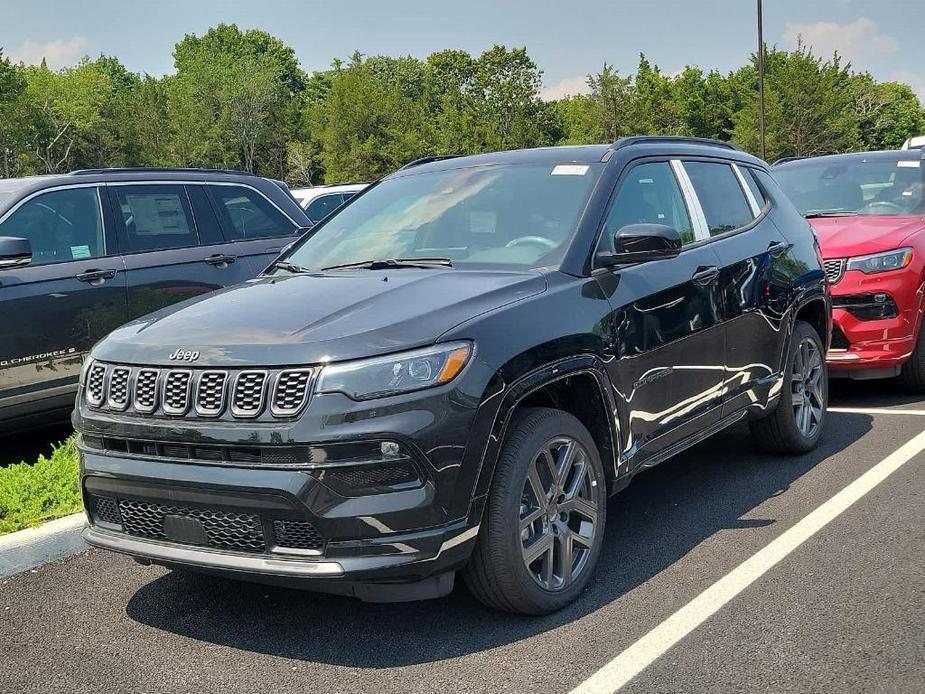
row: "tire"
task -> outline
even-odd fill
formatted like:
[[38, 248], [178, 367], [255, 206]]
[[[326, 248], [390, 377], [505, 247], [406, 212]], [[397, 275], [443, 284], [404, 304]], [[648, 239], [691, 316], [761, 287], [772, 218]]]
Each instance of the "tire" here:
[[[764, 450], [777, 453], [798, 454], [809, 452], [816, 446], [823, 430], [828, 400], [828, 383], [824, 349], [819, 335], [811, 325], [802, 321], [796, 321], [792, 335], [787, 358], [782, 391], [777, 406], [771, 414], [759, 420], [750, 422], [751, 433], [757, 445]], [[802, 366], [807, 353], [802, 350], [805, 345], [818, 359], [818, 365], [814, 357], [809, 357], [814, 365], [808, 373]], [[809, 417], [809, 427], [800, 426], [806, 421], [800, 417]], [[807, 415], [806, 407], [810, 408]]]
[[[599, 454], [592, 436], [577, 418], [560, 410], [541, 408], [526, 408], [513, 415], [495, 470], [475, 549], [462, 575], [470, 592], [486, 606], [503, 611], [535, 615], [551, 613], [572, 602], [588, 584], [600, 555], [606, 514], [607, 484]], [[548, 460], [568, 469], [554, 481]], [[527, 553], [541, 550], [540, 554], [528, 564]], [[570, 450], [574, 452], [570, 465], [562, 465]]]
[[921, 327], [914, 351], [907, 362], [902, 366], [899, 377], [899, 383], [903, 389], [913, 393], [920, 393], [925, 392], [925, 336]]

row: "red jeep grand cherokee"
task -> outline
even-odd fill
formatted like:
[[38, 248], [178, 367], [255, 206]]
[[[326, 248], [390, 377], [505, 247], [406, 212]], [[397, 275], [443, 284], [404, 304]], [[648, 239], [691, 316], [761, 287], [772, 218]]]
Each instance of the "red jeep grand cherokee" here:
[[864, 379], [898, 376], [904, 385], [919, 392], [925, 390], [925, 341], [922, 337], [923, 275], [925, 268], [925, 201], [923, 185], [925, 151], [919, 150], [871, 152], [786, 160], [777, 163], [773, 171], [782, 188], [813, 226], [820, 241], [833, 301], [833, 335], [827, 360], [830, 376]]

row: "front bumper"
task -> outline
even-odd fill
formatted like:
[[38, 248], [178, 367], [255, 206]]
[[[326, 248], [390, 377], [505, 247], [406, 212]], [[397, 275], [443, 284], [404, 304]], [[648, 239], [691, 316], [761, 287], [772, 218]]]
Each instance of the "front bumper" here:
[[[874, 378], [895, 376], [914, 351], [921, 323], [923, 285], [917, 262], [908, 268], [897, 271], [871, 275], [866, 275], [856, 270], [846, 272], [839, 282], [831, 287], [833, 302], [833, 324], [835, 332], [827, 358], [827, 364], [831, 377]], [[878, 304], [885, 307], [881, 316], [876, 308]]]

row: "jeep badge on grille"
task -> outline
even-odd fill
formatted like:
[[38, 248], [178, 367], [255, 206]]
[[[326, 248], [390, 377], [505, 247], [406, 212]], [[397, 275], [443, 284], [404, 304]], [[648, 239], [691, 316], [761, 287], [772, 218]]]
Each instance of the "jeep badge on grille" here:
[[190, 362], [195, 361], [200, 357], [200, 352], [182, 349], [183, 348], [179, 348], [167, 358], [174, 361], [185, 361]]

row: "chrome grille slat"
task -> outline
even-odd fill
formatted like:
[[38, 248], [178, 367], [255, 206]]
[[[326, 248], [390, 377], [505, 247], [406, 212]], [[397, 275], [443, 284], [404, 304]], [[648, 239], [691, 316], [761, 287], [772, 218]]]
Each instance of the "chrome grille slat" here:
[[116, 367], [110, 370], [108, 392], [108, 403], [110, 408], [119, 411], [125, 410], [128, 406], [129, 398], [129, 383], [131, 372], [130, 368], [122, 367]]
[[267, 371], [241, 371], [235, 380], [231, 408], [232, 414], [237, 417], [255, 417], [259, 415], [263, 407], [264, 395], [267, 378]]
[[99, 407], [103, 404], [105, 391], [106, 366], [102, 364], [97, 363], [92, 365], [87, 375], [86, 396], [88, 404], [94, 407]]
[[273, 415], [283, 417], [294, 416], [299, 412], [308, 400], [308, 393], [313, 373], [312, 369], [300, 369], [298, 370], [288, 370], [280, 372], [276, 380], [273, 397], [271, 403], [271, 411]]
[[135, 410], [140, 413], [145, 414], [153, 413], [157, 409], [158, 401], [158, 376], [159, 372], [155, 369], [141, 368], [135, 376], [133, 404]]
[[826, 279], [829, 284], [835, 284], [839, 282], [844, 274], [845, 271], [846, 259], [832, 259], [824, 261], [824, 268]]
[[187, 370], [177, 370], [168, 372], [164, 382], [163, 397], [163, 410], [166, 415], [184, 415], [189, 410], [190, 400], [190, 388], [192, 380], [192, 372]]
[[208, 417], [214, 417], [220, 415], [224, 408], [226, 384], [228, 375], [226, 371], [204, 371], [199, 375], [195, 401], [195, 410], [198, 415]]

